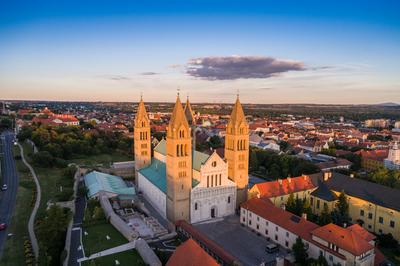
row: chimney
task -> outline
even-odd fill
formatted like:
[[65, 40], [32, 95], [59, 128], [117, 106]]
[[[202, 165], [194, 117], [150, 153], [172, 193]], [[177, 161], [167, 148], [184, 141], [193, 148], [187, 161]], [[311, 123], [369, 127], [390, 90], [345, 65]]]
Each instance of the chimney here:
[[303, 219], [307, 220], [307, 213], [302, 213], [302, 215], [301, 215]]
[[343, 228], [346, 228], [347, 227], [347, 223], [343, 223]]
[[332, 172], [328, 171], [324, 171], [323, 174], [323, 180], [326, 181], [330, 178], [331, 178], [332, 174]]
[[288, 183], [291, 183], [291, 177], [289, 176], [287, 177]]
[[282, 185], [282, 179], [278, 179], [279, 184]]

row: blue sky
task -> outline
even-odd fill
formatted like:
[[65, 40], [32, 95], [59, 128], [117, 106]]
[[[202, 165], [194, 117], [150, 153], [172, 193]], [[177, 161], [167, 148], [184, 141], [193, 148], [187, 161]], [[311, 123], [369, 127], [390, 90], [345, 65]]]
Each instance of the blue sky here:
[[242, 101], [256, 103], [361, 103], [400, 102], [400, 1], [394, 1], [324, 1], [277, 1], [199, 1], [195, 3], [187, 1], [104, 1], [0, 1], [0, 99], [28, 99], [114, 101], [136, 101], [142, 91], [147, 101], [173, 101], [178, 87], [195, 102], [233, 102], [236, 91], [240, 91]]

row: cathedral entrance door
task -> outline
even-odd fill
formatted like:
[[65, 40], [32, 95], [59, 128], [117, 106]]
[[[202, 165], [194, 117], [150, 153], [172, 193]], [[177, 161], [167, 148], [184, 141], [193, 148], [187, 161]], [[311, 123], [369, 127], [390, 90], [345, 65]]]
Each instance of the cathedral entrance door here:
[[211, 210], [211, 218], [215, 218], [216, 216], [216, 212], [215, 207], [212, 207]]

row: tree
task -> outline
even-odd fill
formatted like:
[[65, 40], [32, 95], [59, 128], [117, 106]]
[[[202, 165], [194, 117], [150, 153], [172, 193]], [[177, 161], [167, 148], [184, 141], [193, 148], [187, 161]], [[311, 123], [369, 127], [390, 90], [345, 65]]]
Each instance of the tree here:
[[44, 251], [45, 257], [47, 257], [47, 265], [60, 265], [60, 258], [62, 252], [64, 248], [66, 232], [69, 220], [69, 214], [68, 210], [60, 207], [56, 205], [53, 205], [46, 211], [44, 219], [39, 220], [37, 228], [38, 238], [40, 242], [40, 246], [43, 247]]
[[328, 207], [326, 204], [324, 204], [323, 209], [319, 218], [319, 225], [323, 226], [324, 225], [328, 224], [332, 222], [332, 217]]
[[300, 264], [301, 265], [306, 265], [307, 255], [308, 257], [307, 252], [305, 246], [301, 238], [299, 237], [297, 237], [295, 244], [293, 244], [292, 248], [296, 262]]
[[208, 144], [210, 148], [216, 149], [222, 147], [222, 142], [220, 138], [216, 135], [215, 135], [211, 137], [210, 138]]
[[344, 224], [349, 222], [349, 206], [346, 195], [344, 191], [342, 191], [339, 196], [338, 198], [338, 202], [336, 203], [336, 207], [334, 211], [333, 212], [333, 221], [338, 225], [343, 226]]
[[249, 168], [254, 171], [257, 171], [259, 167], [259, 165], [256, 152], [253, 149], [250, 153], [249, 158]]
[[54, 159], [52, 155], [47, 151], [41, 151], [36, 153], [35, 153], [32, 158], [34, 163], [38, 166], [43, 167], [50, 167], [53, 165]]
[[296, 205], [295, 199], [293, 194], [292, 192], [289, 196], [285, 206], [285, 209], [290, 212], [294, 213], [295, 207], [295, 203]]
[[97, 206], [94, 208], [93, 215], [93, 219], [97, 221], [100, 221], [105, 219], [105, 215], [103, 209], [101, 207]]
[[310, 201], [306, 198], [303, 199], [302, 213], [308, 214], [307, 215], [308, 219], [309, 217], [310, 219], [312, 215], [313, 215], [312, 210], [310, 203]]

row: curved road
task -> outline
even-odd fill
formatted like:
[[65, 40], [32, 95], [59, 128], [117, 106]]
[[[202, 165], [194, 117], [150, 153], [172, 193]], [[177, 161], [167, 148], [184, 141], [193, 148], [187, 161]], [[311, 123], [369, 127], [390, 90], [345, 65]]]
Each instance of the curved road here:
[[[1, 163], [2, 170], [2, 174], [1, 187], [3, 184], [7, 184], [8, 188], [6, 191], [0, 191], [0, 223], [4, 223], [9, 224], [12, 216], [16, 201], [16, 196], [18, 185], [18, 176], [15, 162], [14, 157], [12, 151], [14, 136], [13, 132], [8, 131], [1, 134], [0, 140], [2, 143], [2, 150], [0, 150], [3, 156], [2, 165]], [[7, 230], [3, 230], [5, 231], [0, 231], [0, 256], [1, 258], [5, 244], [7, 236]]]
[[29, 169], [32, 175], [35, 182], [37, 193], [36, 201], [30, 217], [29, 219], [28, 226], [28, 230], [32, 246], [36, 259], [38, 259], [39, 251], [37, 239], [34, 230], [34, 223], [36, 214], [38, 209], [40, 205], [41, 197], [41, 190], [40, 185], [38, 179], [34, 170], [29, 163], [25, 159], [23, 147], [18, 142], [18, 145], [21, 151], [21, 157], [23, 162]]

